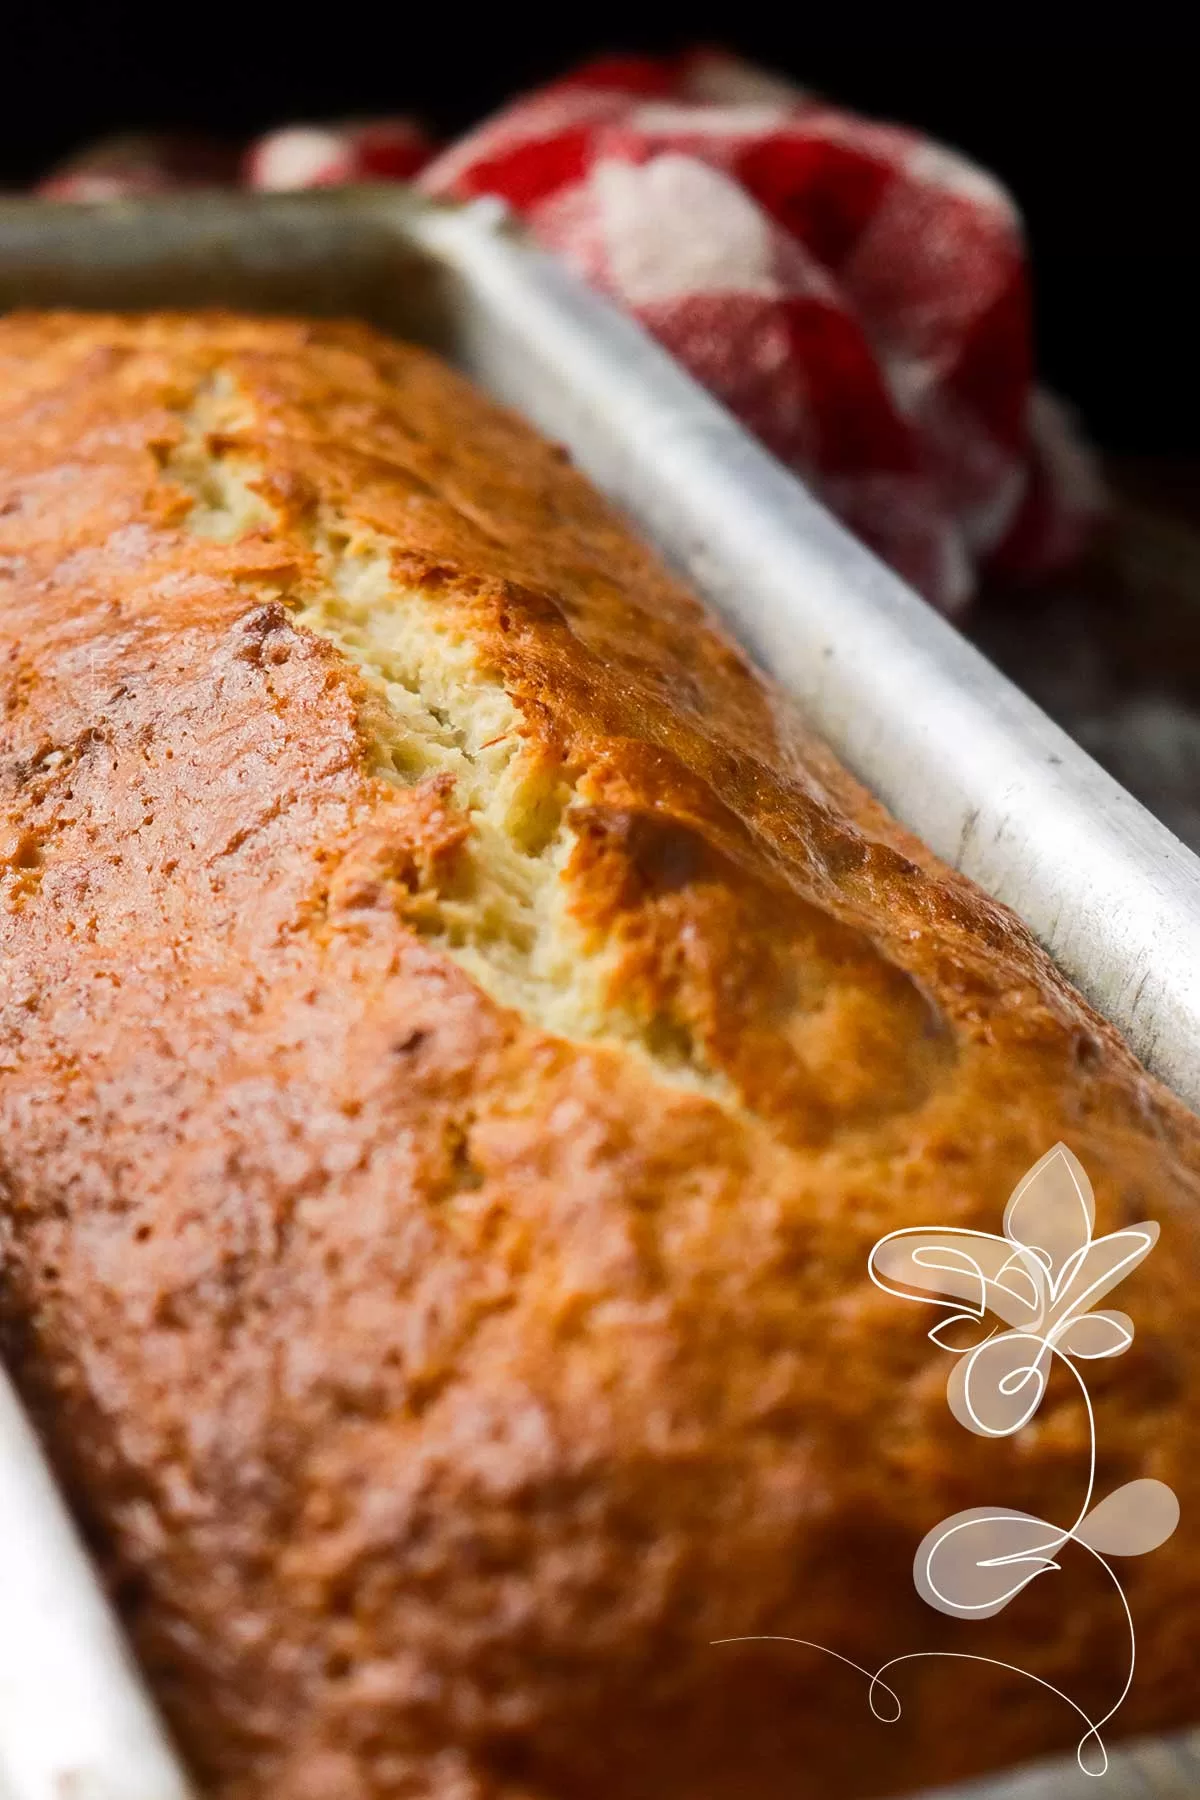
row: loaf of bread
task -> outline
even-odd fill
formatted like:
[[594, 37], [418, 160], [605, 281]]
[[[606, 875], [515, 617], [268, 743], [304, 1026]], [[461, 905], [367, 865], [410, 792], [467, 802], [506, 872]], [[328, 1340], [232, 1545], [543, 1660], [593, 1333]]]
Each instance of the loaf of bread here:
[[[426, 354], [357, 327], [229, 316], [59, 316], [0, 322], [0, 1161], [5, 1349], [200, 1792], [232, 1800], [833, 1800], [896, 1793], [1077, 1743], [1081, 1722], [1051, 1683], [1097, 1719], [1119, 1698], [1129, 1647], [1118, 1594], [1082, 1552], [986, 1623], [945, 1618], [912, 1585], [916, 1545], [956, 1508], [999, 1504], [1070, 1522], [1087, 1484], [1088, 1423], [1078, 1389], [1054, 1383], [1030, 1426], [999, 1442], [964, 1432], [946, 1404], [947, 1354], [925, 1336], [935, 1317], [872, 1286], [867, 1255], [883, 1232], [932, 1222], [996, 1232], [1014, 1182], [1061, 1139], [1094, 1181], [1100, 1231], [1152, 1217], [1162, 1242], [1121, 1290], [1135, 1343], [1092, 1371], [1101, 1493], [1140, 1476], [1172, 1485], [1184, 1523], [1165, 1548], [1124, 1565], [1139, 1660], [1114, 1732], [1182, 1724], [1200, 1710], [1200, 1123], [1154, 1082], [1009, 914], [937, 862], [870, 799], [555, 449]], [[902, 1718], [873, 1719], [864, 1677], [819, 1649], [740, 1638], [799, 1638], [863, 1667], [930, 1650], [1008, 1663], [928, 1657], [892, 1671]]]

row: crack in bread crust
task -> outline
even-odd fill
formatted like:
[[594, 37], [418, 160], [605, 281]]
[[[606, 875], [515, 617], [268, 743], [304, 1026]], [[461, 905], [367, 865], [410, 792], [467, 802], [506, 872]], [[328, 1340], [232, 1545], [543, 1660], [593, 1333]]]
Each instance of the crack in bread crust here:
[[[297, 625], [334, 645], [358, 669], [368, 693], [361, 715], [376, 774], [402, 788], [440, 777], [442, 795], [467, 816], [468, 828], [440, 870], [440, 882], [404, 908], [407, 921], [456, 959], [493, 996], [545, 1030], [580, 1041], [621, 1042], [642, 1052], [655, 1076], [733, 1103], [736, 1097], [683, 1027], [652, 1016], [643, 1024], [613, 1001], [618, 945], [604, 953], [574, 926], [564, 875], [577, 843], [569, 812], [575, 783], [559, 758], [525, 739], [522, 720], [495, 672], [482, 668], [476, 646], [444, 617], [436, 592], [403, 587], [393, 579], [389, 546], [379, 533], [359, 527], [334, 509], [318, 507], [303, 529], [312, 578], [286, 597]], [[262, 469], [236, 455], [238, 431], [252, 421], [252, 412], [228, 375], [218, 370], [182, 416], [184, 436], [164, 464], [195, 498], [186, 527], [199, 536], [230, 544], [252, 532], [278, 530], [282, 520], [261, 494]]]
[[[813, 1138], [856, 1116], [869, 1119], [918, 1106], [953, 1059], [953, 1039], [922, 993], [857, 935], [790, 897], [748, 889], [737, 911], [723, 904], [737, 883], [701, 834], [621, 808], [588, 807], [580, 800], [581, 765], [535, 735], [476, 641], [436, 588], [405, 587], [394, 576], [392, 547], [383, 536], [321, 501], [289, 520], [270, 502], [263, 469], [247, 446], [256, 428], [253, 404], [226, 370], [216, 370], [180, 417], [183, 434], [164, 465], [194, 498], [186, 529], [221, 544], [290, 528], [301, 537], [310, 562], [307, 575], [285, 598], [297, 625], [329, 641], [356, 666], [368, 691], [361, 717], [376, 773], [401, 787], [440, 777], [443, 797], [466, 814], [470, 826], [440, 865], [438, 883], [404, 906], [407, 920], [455, 958], [492, 996], [540, 1028], [577, 1041], [622, 1044], [644, 1056], [652, 1074], [735, 1106], [757, 1085], [772, 1115]], [[879, 1013], [864, 1027], [843, 1002], [850, 965]], [[739, 1004], [721, 1017], [712, 998], [736, 983]], [[720, 914], [705, 922], [696, 903], [705, 885]], [[775, 1066], [773, 1084], [759, 1081], [765, 1037]], [[863, 1033], [892, 1051], [885, 1065], [871, 1055]], [[693, 914], [691, 931], [673, 901], [683, 891]]]

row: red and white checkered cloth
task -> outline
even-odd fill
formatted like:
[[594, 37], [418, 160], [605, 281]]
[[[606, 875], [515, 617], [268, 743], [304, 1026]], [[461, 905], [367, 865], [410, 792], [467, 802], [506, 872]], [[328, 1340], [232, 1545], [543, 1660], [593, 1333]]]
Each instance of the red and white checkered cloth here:
[[[1019, 217], [1006, 191], [973, 164], [913, 131], [869, 122], [716, 52], [671, 59], [608, 58], [518, 101], [439, 155], [407, 120], [282, 129], [258, 140], [241, 165], [251, 187], [289, 188], [414, 176], [435, 196], [501, 195], [543, 243], [627, 309], [888, 562], [948, 613], [965, 604], [983, 567], [1035, 578], [1072, 558], [1099, 511], [1100, 491], [1090, 458], [1058, 406], [1034, 387], [1029, 272]], [[76, 165], [42, 188], [63, 197], [95, 197], [98, 173], [118, 192], [111, 151], [104, 171]], [[211, 176], [178, 156], [170, 175], [148, 184], [144, 153], [133, 189], [200, 183]]]

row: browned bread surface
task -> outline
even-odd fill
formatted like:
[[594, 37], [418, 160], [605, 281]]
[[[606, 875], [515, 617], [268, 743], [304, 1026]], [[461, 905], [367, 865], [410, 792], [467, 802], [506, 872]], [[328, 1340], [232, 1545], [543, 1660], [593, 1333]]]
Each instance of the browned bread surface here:
[[1120, 1296], [1138, 1329], [1126, 1356], [1094, 1367], [1101, 1491], [1143, 1474], [1176, 1488], [1185, 1525], [1166, 1548], [1127, 1566], [1140, 1660], [1124, 1727], [1182, 1723], [1198, 1709], [1200, 1559], [1186, 1525], [1200, 1515], [1200, 1125], [1146, 1076], [1009, 914], [931, 858], [865, 796], [558, 453], [427, 355], [356, 327], [223, 316], [48, 316], [0, 323], [0, 1171], [8, 1344], [60, 1471], [109, 1573], [143, 1664], [206, 1791], [228, 1800], [854, 1800], [1075, 1744], [1079, 1721], [1045, 1689], [977, 1662], [909, 1664], [899, 1724], [874, 1723], [858, 1676], [789, 1644], [712, 1648], [719, 1637], [789, 1633], [869, 1666], [910, 1650], [951, 1649], [1013, 1661], [1103, 1713], [1124, 1679], [1119, 1602], [1082, 1555], [985, 1625], [943, 1619], [913, 1592], [911, 1558], [925, 1532], [960, 1506], [997, 1503], [1073, 1520], [1087, 1473], [1084, 1412], [1065, 1384], [1018, 1439], [989, 1444], [953, 1421], [928, 1315], [871, 1287], [867, 1252], [883, 1231], [932, 1221], [996, 1231], [1012, 1183], [1059, 1138], [1079, 1153], [1097, 1188], [1100, 1229], [1156, 1217], [1163, 1241]]

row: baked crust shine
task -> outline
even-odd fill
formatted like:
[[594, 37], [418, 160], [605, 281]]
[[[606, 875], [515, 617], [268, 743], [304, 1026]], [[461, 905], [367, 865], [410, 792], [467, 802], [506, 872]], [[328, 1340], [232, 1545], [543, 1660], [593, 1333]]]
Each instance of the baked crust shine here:
[[355, 326], [230, 317], [61, 315], [0, 322], [0, 1173], [8, 1349], [154, 1687], [206, 1791], [225, 1800], [851, 1800], [954, 1777], [1077, 1741], [1076, 1716], [1040, 1687], [977, 1662], [910, 1664], [899, 1724], [872, 1721], [862, 1681], [833, 1661], [787, 1643], [713, 1648], [721, 1637], [789, 1634], [871, 1666], [909, 1650], [950, 1649], [1018, 1664], [1103, 1713], [1122, 1685], [1118, 1602], [1096, 1572], [1070, 1565], [985, 1625], [943, 1619], [913, 1592], [911, 1558], [924, 1533], [957, 1508], [990, 1502], [1074, 1519], [1086, 1473], [1086, 1419], [1064, 1385], [1018, 1439], [989, 1444], [954, 1423], [927, 1317], [870, 1286], [867, 1251], [883, 1231], [933, 1221], [995, 1231], [1012, 1184], [1059, 1138], [1079, 1154], [1096, 1187], [1100, 1229], [1156, 1217], [1163, 1241], [1121, 1293], [1138, 1333], [1125, 1357], [1094, 1368], [1101, 1492], [1141, 1474], [1172, 1484], [1185, 1526], [1162, 1551], [1128, 1566], [1140, 1661], [1122, 1728], [1174, 1726], [1197, 1713], [1200, 1564], [1186, 1521], [1200, 1515], [1200, 1124], [1147, 1076], [1007, 912], [940, 865], [871, 802], [561, 456], [427, 355]]

